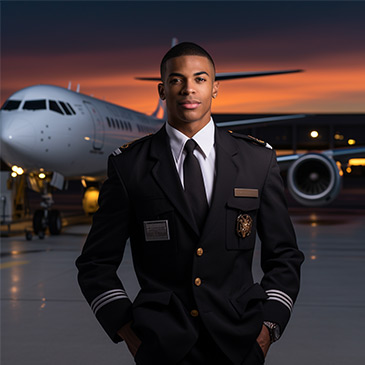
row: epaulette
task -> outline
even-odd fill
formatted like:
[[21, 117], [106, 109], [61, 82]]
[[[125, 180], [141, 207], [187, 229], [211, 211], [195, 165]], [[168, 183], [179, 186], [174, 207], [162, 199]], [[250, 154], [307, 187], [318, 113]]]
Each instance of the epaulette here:
[[271, 145], [268, 143], [262, 140], [261, 140], [249, 135], [247, 135], [236, 133], [230, 130], [227, 131], [234, 137], [243, 139], [254, 143], [267, 148], [272, 149], [273, 149]]
[[145, 136], [144, 137], [133, 140], [121, 146], [115, 150], [114, 150], [112, 154], [115, 156], [119, 155], [120, 154], [131, 146], [134, 145], [138, 144], [138, 143], [143, 141], [153, 135], [151, 134], [149, 134]]

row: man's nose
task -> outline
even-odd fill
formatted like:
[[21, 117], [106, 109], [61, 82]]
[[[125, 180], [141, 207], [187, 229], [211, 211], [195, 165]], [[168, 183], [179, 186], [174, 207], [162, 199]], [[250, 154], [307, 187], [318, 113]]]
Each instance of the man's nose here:
[[185, 95], [187, 95], [195, 92], [194, 86], [193, 85], [193, 81], [190, 80], [186, 80], [185, 85], [184, 83], [184, 87], [182, 91]]

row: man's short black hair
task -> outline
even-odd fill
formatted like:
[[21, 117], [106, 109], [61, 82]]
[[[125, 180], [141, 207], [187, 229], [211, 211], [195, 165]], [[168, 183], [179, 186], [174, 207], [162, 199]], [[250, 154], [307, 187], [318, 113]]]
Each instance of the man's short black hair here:
[[213, 60], [209, 53], [204, 49], [200, 46], [194, 43], [190, 42], [182, 42], [173, 47], [166, 53], [161, 62], [160, 68], [161, 78], [163, 79], [166, 68], [166, 63], [169, 59], [182, 56], [189, 56], [189, 55], [205, 57], [210, 61], [213, 67], [215, 74], [215, 65]]

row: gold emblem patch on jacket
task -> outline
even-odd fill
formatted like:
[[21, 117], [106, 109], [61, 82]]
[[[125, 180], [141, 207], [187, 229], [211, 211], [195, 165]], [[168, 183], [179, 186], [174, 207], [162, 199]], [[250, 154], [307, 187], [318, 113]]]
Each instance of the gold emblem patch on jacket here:
[[244, 238], [250, 235], [251, 233], [252, 225], [253, 221], [250, 215], [246, 214], [239, 214], [236, 221], [236, 231], [239, 237]]

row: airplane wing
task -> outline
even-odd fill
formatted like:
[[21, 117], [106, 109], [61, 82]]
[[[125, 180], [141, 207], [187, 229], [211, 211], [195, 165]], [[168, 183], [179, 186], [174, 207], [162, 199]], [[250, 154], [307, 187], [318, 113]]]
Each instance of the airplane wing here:
[[327, 150], [316, 152], [309, 152], [300, 154], [296, 154], [284, 155], [277, 156], [277, 161], [282, 171], [290, 167], [291, 164], [302, 157], [311, 154], [323, 155], [334, 160], [340, 161], [342, 163], [346, 162], [352, 158], [365, 156], [365, 147], [353, 147], [349, 148], [341, 148], [337, 149]]
[[216, 75], [216, 79], [217, 81], [234, 79], [243, 78], [257, 77], [262, 76], [266, 76], [283, 74], [294, 73], [303, 72], [303, 70], [299, 69], [295, 69], [297, 70], [287, 70], [271, 71], [243, 72], [239, 72], [217, 73]]
[[[239, 72], [216, 73], [216, 81], [228, 80], [235, 79], [255, 77], [264, 76], [276, 75], [283, 74], [303, 72], [304, 71], [300, 69], [297, 69], [293, 70], [285, 70], [271, 71], [267, 71]], [[135, 79], [145, 81], [161, 81], [161, 77], [135, 77]]]
[[344, 160], [348, 160], [349, 158], [363, 156], [365, 157], [365, 147], [354, 147], [350, 148], [342, 148], [331, 150], [327, 150], [322, 152], [330, 157], [343, 161]]
[[[342, 148], [327, 150], [323, 150], [319, 152], [309, 152], [314, 153], [322, 154], [331, 158], [338, 160], [342, 162], [346, 161], [352, 158], [364, 156], [365, 158], [365, 147], [353, 147], [349, 148]], [[297, 154], [283, 155], [277, 156], [277, 160], [279, 164], [283, 163], [284, 164], [287, 162], [291, 163], [295, 161], [304, 155], [309, 154], [307, 153]]]
[[302, 155], [300, 154], [294, 154], [290, 155], [285, 155], [277, 156], [277, 161], [279, 165], [281, 171], [285, 171], [290, 167], [292, 163], [299, 159]]
[[277, 122], [283, 121], [285, 120], [298, 119], [307, 117], [310, 115], [302, 114], [297, 114], [293, 115], [287, 115], [271, 117], [257, 118], [241, 120], [230, 121], [222, 122], [216, 122], [217, 127], [224, 127], [245, 126], [254, 126], [258, 124]]

